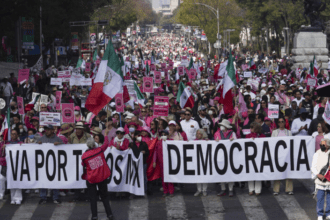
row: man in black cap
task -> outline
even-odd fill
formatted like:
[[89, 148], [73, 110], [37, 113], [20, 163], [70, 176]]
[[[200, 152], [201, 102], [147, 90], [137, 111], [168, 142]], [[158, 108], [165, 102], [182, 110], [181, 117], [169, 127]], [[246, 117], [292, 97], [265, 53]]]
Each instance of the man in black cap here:
[[305, 92], [304, 94], [304, 98], [305, 98], [300, 104], [299, 108], [302, 109], [300, 108], [305, 108], [308, 114], [307, 113], [307, 118], [311, 119], [311, 120], [313, 119], [313, 115], [314, 109], [313, 100], [311, 100], [311, 94], [309, 92]]
[[206, 112], [206, 107], [204, 105], [200, 105], [198, 109], [198, 114], [195, 118], [195, 119], [198, 123], [200, 128], [206, 127], [205, 128], [207, 129], [206, 133], [207, 133], [209, 139], [212, 139], [212, 135], [213, 136], [211, 131], [213, 130], [213, 124], [212, 120], [208, 114]]

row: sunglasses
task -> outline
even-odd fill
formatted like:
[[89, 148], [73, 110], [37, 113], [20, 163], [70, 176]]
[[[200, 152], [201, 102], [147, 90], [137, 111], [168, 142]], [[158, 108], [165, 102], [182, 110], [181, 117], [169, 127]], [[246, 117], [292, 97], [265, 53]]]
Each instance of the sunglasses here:
[[185, 114], [186, 116], [190, 116], [190, 114]]
[[119, 134], [123, 134], [124, 135], [126, 133], [122, 132], [116, 132], [117, 136]]

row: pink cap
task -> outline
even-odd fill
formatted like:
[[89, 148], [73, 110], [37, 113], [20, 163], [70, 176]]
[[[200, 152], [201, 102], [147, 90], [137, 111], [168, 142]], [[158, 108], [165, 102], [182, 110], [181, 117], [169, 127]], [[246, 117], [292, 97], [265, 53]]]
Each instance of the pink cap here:
[[75, 105], [74, 110], [79, 111], [80, 111], [80, 107], [78, 106], [76, 106]]

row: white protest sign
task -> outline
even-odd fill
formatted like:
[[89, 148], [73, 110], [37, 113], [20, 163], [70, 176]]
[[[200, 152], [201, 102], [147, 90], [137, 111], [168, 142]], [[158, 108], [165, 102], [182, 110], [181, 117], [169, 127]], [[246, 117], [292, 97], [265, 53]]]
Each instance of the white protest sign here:
[[237, 139], [233, 141], [227, 140], [217, 142], [215, 141], [189, 141], [189, 143], [182, 141], [163, 141], [164, 180], [164, 182], [179, 183], [206, 183], [229, 182], [254, 181], [259, 181], [288, 179], [308, 179], [311, 175], [311, 168], [313, 156], [315, 152], [315, 140], [310, 136], [293, 136], [289, 137], [257, 138], [253, 140], [249, 139]]
[[250, 71], [244, 71], [244, 78], [248, 78], [252, 77], [252, 72]]
[[62, 79], [64, 78], [51, 78], [50, 85], [62, 85]]
[[83, 77], [80, 75], [75, 75], [77, 76], [73, 75], [72, 75], [70, 79], [70, 86], [80, 86], [80, 80], [83, 80]]
[[315, 87], [317, 83], [317, 80], [313, 78], [308, 78], [307, 83], [308, 86], [312, 86]]
[[92, 79], [90, 78], [82, 78], [80, 81], [80, 86], [92, 86]]
[[[16, 144], [12, 145], [10, 144], [6, 146], [6, 160], [8, 161], [7, 176], [7, 185], [9, 189], [37, 189], [41, 188], [56, 189], [62, 188], [69, 189], [77, 189], [86, 188], [86, 181], [82, 179], [83, 169], [81, 158], [82, 154], [87, 150], [86, 144], [80, 144], [60, 145], [54, 146], [54, 144]], [[139, 158], [135, 158], [132, 150], [119, 151], [114, 148], [107, 148], [104, 153], [106, 161], [111, 171], [110, 182], [107, 189], [112, 192], [129, 192], [136, 195], [144, 196], [144, 183], [143, 160], [142, 154], [139, 155]]]
[[47, 104], [48, 102], [48, 96], [46, 95], [41, 94], [40, 99], [40, 103], [44, 103]]
[[279, 118], [279, 105], [269, 104], [268, 105], [268, 118], [275, 119], [275, 118]]
[[263, 73], [261, 74], [265, 74], [269, 71], [268, 68], [263, 67], [259, 69], [258, 72]]
[[40, 126], [45, 126], [50, 125], [57, 126], [61, 126], [61, 113], [49, 112], [40, 112], [39, 114]]

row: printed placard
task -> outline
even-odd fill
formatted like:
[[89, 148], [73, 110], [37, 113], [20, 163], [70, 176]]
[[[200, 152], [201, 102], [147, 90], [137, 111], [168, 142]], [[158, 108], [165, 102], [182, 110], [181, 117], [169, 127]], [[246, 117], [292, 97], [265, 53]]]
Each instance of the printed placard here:
[[151, 64], [150, 67], [150, 71], [156, 71], [156, 66], [153, 64]]
[[166, 63], [161, 63], [161, 66], [162, 70], [166, 68]]
[[279, 105], [269, 104], [268, 105], [268, 118], [275, 119], [279, 118]]
[[179, 74], [179, 76], [185, 75], [184, 74], [184, 67], [183, 66], [179, 66], [178, 68], [177, 66], [177, 70]]
[[153, 114], [155, 117], [162, 116], [168, 116], [169, 110], [169, 97], [163, 96], [155, 96], [154, 101], [154, 109]]
[[92, 79], [90, 78], [82, 78], [80, 81], [80, 86], [92, 86]]
[[27, 81], [29, 78], [29, 69], [19, 69], [18, 76], [18, 81], [19, 83]]
[[157, 71], [155, 71], [154, 74], [155, 83], [161, 83], [162, 81], [161, 76], [161, 72]]
[[75, 123], [74, 110], [74, 104], [72, 103], [63, 103], [61, 104], [62, 108], [62, 122], [65, 123]]
[[245, 71], [244, 74], [244, 78], [248, 78], [252, 77], [252, 72], [250, 71]]
[[169, 69], [173, 70], [174, 66], [174, 62], [170, 61], [169, 60], [168, 69]]
[[78, 86], [82, 85], [80, 83], [80, 80], [83, 80], [83, 77], [80, 75], [72, 75], [70, 79], [70, 86], [74, 86], [74, 85]]
[[39, 115], [40, 122], [40, 126], [45, 126], [50, 125], [57, 126], [61, 126], [61, 115], [60, 113], [48, 112], [40, 112]]
[[58, 71], [58, 75], [57, 73], [58, 77], [59, 78], [70, 78], [71, 77], [70, 70], [66, 70], [64, 71]]
[[313, 78], [308, 78], [307, 83], [308, 86], [312, 86], [315, 87], [317, 83], [317, 80]]
[[153, 93], [153, 77], [143, 77], [143, 92]]
[[58, 85], [58, 86], [62, 85], [62, 78], [51, 78], [50, 85]]
[[91, 63], [90, 62], [86, 62], [85, 67], [85, 72], [89, 73], [91, 70]]
[[17, 100], [18, 112], [20, 115], [24, 115], [25, 114], [24, 109], [24, 102], [23, 97], [17, 96]]
[[62, 91], [56, 91], [56, 106], [55, 104], [56, 110], [61, 110], [61, 103]]
[[124, 112], [124, 109], [125, 105], [124, 107], [123, 93], [117, 93], [115, 97], [116, 112]]
[[189, 79], [194, 80], [195, 80], [197, 75], [197, 71], [194, 69], [190, 69], [189, 72]]
[[40, 102], [43, 103], [47, 104], [48, 102], [48, 96], [46, 95], [41, 94], [40, 98]]

